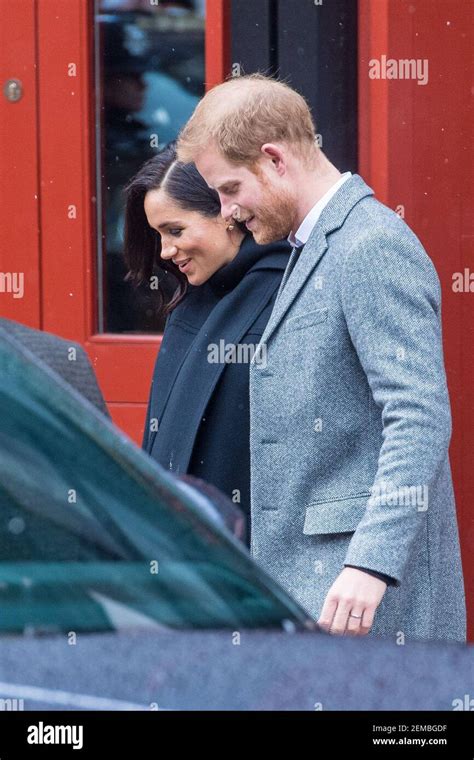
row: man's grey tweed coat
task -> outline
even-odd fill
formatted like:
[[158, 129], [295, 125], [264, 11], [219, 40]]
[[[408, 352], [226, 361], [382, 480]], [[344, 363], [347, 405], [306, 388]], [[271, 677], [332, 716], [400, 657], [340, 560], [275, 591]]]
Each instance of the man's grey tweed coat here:
[[434, 266], [416, 236], [397, 214], [377, 201], [360, 176], [354, 175], [344, 183], [325, 207], [300, 255], [292, 253], [275, 305], [250, 369], [251, 439], [251, 552], [254, 558], [317, 619], [328, 590], [347, 562], [395, 577], [398, 585], [388, 586], [369, 634], [411, 639], [466, 640], [465, 596], [448, 448], [451, 434], [451, 420], [442, 349], [439, 281]]

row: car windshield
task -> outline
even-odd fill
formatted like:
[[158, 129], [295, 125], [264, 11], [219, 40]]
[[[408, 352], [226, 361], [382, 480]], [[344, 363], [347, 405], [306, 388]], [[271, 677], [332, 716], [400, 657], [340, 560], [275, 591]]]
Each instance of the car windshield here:
[[0, 330], [0, 632], [25, 632], [97, 631], [135, 627], [178, 628], [266, 627], [311, 628], [307, 613], [253, 561], [244, 545], [216, 520], [205, 497], [161, 468], [55, 372]]

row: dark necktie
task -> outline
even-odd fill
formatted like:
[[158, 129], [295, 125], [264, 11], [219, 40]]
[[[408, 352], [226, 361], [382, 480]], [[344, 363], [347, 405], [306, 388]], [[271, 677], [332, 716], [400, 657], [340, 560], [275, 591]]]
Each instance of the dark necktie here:
[[301, 245], [294, 248], [292, 252], [283, 276], [278, 293], [277, 298], [279, 297], [289, 278], [292, 272], [304, 246], [305, 245]]

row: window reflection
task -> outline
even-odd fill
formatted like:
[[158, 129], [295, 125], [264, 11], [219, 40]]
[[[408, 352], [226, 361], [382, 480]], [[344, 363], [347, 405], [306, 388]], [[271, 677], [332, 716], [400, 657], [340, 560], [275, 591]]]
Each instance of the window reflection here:
[[[158, 314], [154, 292], [145, 283], [136, 289], [124, 279], [127, 272], [123, 256], [123, 236], [124, 214], [123, 188], [144, 162], [176, 136], [204, 92], [204, 0], [181, 0], [174, 2], [147, 0], [100, 0], [96, 5], [96, 69], [98, 170], [97, 174], [98, 250], [98, 330], [117, 333], [146, 332], [162, 332], [164, 321]], [[160, 276], [158, 266], [155, 273]]]

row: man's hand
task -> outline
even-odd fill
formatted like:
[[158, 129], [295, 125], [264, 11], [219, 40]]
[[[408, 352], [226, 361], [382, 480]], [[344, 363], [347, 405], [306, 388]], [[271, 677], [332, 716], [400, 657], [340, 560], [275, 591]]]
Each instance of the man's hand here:
[[342, 571], [329, 590], [324, 603], [318, 623], [322, 629], [332, 634], [347, 635], [366, 635], [372, 627], [375, 612], [382, 599], [387, 587], [385, 582], [359, 569], [346, 567]]

